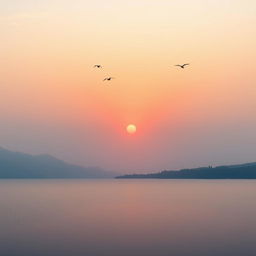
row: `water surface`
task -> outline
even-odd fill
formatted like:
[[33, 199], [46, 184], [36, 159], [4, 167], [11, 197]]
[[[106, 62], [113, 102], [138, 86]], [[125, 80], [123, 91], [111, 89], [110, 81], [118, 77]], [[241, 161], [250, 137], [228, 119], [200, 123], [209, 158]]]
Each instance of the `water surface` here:
[[1, 205], [0, 218], [0, 255], [11, 256], [108, 256], [126, 256], [130, 255], [141, 256], [183, 256], [187, 255], [208, 256], [239, 256], [256, 256], [256, 181], [244, 180], [102, 180], [0, 180], [0, 201]]

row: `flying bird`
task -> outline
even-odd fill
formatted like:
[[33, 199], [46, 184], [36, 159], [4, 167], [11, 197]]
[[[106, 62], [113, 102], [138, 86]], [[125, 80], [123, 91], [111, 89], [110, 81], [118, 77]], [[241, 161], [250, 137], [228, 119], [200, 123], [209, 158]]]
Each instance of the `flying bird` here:
[[174, 65], [177, 66], [183, 69], [186, 68], [184, 67], [191, 64], [187, 63], [182, 65], [177, 64], [179, 65]]
[[108, 77], [103, 80], [104, 81], [110, 81], [115, 78], [113, 77]]
[[98, 65], [94, 65], [94, 68], [102, 68], [102, 66], [97, 64]]

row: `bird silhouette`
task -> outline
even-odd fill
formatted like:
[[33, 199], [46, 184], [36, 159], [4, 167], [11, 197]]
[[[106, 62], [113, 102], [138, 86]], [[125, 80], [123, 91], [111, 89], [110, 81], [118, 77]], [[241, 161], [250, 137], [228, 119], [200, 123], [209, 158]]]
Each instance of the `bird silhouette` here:
[[104, 81], [110, 81], [115, 78], [113, 77], [108, 77], [103, 80]]
[[102, 66], [97, 64], [98, 65], [94, 65], [94, 68], [102, 68]]
[[180, 64], [174, 66], [177, 66], [183, 69], [186, 68], [184, 67], [191, 64], [188, 63], [184, 64], [180, 65]]

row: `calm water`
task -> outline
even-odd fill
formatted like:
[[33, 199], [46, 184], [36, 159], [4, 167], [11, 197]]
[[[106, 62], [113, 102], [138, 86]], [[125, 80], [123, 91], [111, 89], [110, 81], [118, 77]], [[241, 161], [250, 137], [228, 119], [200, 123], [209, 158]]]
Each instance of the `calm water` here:
[[1, 180], [0, 185], [0, 255], [9, 256], [60, 256], [108, 256], [131, 256], [185, 256], [190, 255], [205, 256], [228, 256], [256, 256], [256, 181], [236, 180], [212, 181], [180, 180], [39, 180]]

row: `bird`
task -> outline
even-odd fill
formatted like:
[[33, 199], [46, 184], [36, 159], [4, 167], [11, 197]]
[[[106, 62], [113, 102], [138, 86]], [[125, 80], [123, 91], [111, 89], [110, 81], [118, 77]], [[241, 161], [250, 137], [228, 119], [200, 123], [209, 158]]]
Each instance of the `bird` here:
[[103, 80], [104, 81], [110, 81], [115, 78], [113, 77], [108, 77]]
[[179, 64], [174, 66], [177, 66], [183, 69], [186, 68], [184, 67], [191, 64], [187, 63], [182, 65]]
[[98, 64], [94, 65], [94, 68], [102, 68], [102, 66]]

